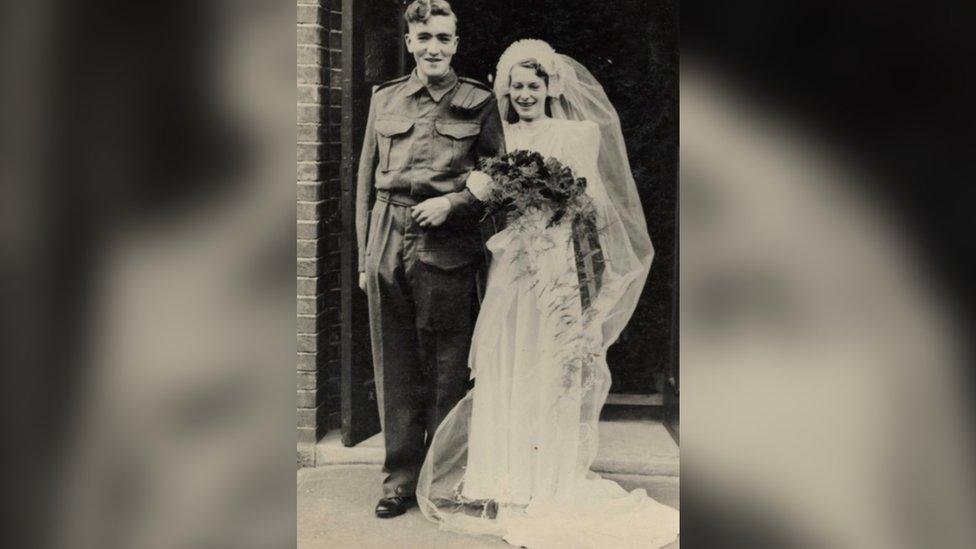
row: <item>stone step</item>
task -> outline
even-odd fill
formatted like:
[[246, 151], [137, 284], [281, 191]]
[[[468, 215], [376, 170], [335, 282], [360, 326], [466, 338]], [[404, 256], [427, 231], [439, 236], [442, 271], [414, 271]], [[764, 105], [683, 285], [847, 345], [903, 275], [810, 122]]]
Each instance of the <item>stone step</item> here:
[[607, 397], [606, 402], [606, 406], [663, 406], [663, 395], [659, 393], [647, 395], [643, 394], [610, 393]]
[[350, 464], [382, 464], [384, 460], [384, 444], [381, 432], [353, 447], [345, 447], [342, 443], [339, 430], [333, 430], [326, 434], [316, 445], [315, 466]]
[[[591, 470], [606, 475], [613, 474], [652, 477], [679, 477], [679, 454], [678, 447], [662, 423], [657, 420], [637, 419], [626, 417], [601, 421], [599, 429], [600, 446]], [[316, 466], [344, 464], [382, 464], [384, 457], [382, 433], [378, 434], [349, 449], [342, 445], [338, 430], [326, 435], [316, 446]]]
[[680, 481], [678, 477], [672, 476], [654, 476], [619, 474], [601, 474], [602, 477], [614, 481], [627, 491], [632, 491], [636, 489], [644, 489], [647, 494], [655, 500], [680, 510]]
[[603, 419], [599, 425], [599, 435], [600, 443], [597, 455], [591, 468], [598, 473], [610, 473], [636, 475], [679, 477], [679, 448], [664, 425], [660, 420], [622, 418], [613, 420]]

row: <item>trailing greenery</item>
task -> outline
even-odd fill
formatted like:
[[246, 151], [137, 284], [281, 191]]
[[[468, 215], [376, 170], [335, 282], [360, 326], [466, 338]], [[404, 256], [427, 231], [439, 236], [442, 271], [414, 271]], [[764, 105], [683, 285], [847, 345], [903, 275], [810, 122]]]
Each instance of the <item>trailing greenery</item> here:
[[[559, 325], [555, 337], [561, 342], [557, 359], [563, 366], [562, 384], [567, 396], [578, 395], [577, 391], [590, 391], [595, 373], [595, 342], [587, 336], [593, 316], [591, 305], [600, 286], [602, 269], [593, 267], [594, 259], [599, 260], [598, 220], [594, 203], [586, 192], [587, 182], [584, 177], [575, 177], [571, 169], [555, 158], [545, 157], [535, 151], [517, 150], [501, 156], [481, 160], [478, 167], [493, 179], [488, 196], [484, 201], [486, 218], [499, 215], [505, 215], [507, 229], [519, 233], [522, 244], [512, 252], [511, 259], [518, 269], [517, 280], [527, 280], [546, 312], [546, 319]], [[562, 246], [569, 246], [576, 260], [555, 272], [539, 268], [544, 256]], [[568, 224], [569, 231], [549, 231], [560, 224]]]

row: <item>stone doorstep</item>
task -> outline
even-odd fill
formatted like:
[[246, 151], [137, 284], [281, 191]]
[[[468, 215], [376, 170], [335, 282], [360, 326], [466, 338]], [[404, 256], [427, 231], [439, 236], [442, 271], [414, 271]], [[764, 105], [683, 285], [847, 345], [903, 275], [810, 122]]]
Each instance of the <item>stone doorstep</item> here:
[[345, 447], [341, 441], [341, 433], [337, 430], [333, 430], [328, 433], [315, 445], [315, 466], [359, 464], [382, 465], [384, 458], [384, 449], [382, 437], [382, 433], [378, 433], [370, 438], [353, 447]]
[[[679, 449], [661, 422], [642, 420], [600, 421], [600, 447], [592, 468], [595, 472], [606, 475], [631, 475], [651, 477], [679, 477]], [[382, 434], [377, 434], [354, 447], [348, 448], [342, 445], [339, 431], [332, 431], [317, 443], [315, 450], [315, 466], [354, 464], [382, 465], [384, 457]]]
[[630, 394], [612, 393], [607, 396], [605, 406], [661, 406], [664, 404], [663, 395], [659, 393], [649, 395], [639, 394]]

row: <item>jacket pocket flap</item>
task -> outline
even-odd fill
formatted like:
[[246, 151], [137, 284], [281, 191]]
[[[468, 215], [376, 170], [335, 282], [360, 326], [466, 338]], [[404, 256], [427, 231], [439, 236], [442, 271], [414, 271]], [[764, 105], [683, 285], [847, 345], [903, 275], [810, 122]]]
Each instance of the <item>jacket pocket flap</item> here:
[[454, 270], [474, 263], [481, 257], [476, 251], [461, 249], [442, 249], [430, 250], [419, 250], [418, 258], [420, 262], [444, 270]]
[[393, 119], [387, 119], [385, 120], [377, 120], [375, 126], [377, 133], [386, 137], [390, 137], [408, 132], [413, 127], [413, 121], [409, 120]]
[[435, 125], [438, 133], [457, 139], [461, 139], [475, 136], [480, 133], [480, 125], [476, 123], [451, 122], [437, 121]]

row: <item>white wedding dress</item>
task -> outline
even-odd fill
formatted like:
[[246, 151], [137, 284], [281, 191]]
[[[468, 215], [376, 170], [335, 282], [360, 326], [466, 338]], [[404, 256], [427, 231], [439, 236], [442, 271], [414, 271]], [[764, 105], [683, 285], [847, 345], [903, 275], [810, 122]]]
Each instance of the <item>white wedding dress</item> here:
[[[469, 363], [475, 386], [447, 417], [434, 437], [418, 485], [418, 498], [424, 514], [448, 530], [501, 537], [512, 545], [533, 548], [659, 548], [674, 541], [679, 531], [678, 511], [649, 498], [643, 490], [628, 491], [588, 470], [596, 454], [599, 413], [609, 392], [610, 376], [605, 359], [606, 346], [602, 315], [610, 314], [639, 273], [618, 270], [617, 266], [637, 263], [633, 257], [607, 257], [598, 290], [585, 311], [578, 284], [576, 255], [568, 219], [548, 229], [542, 213], [526, 227], [503, 229], [486, 243], [493, 256], [486, 291], [474, 333]], [[531, 129], [505, 124], [507, 150], [531, 150], [561, 161], [587, 180], [587, 191], [597, 207], [599, 226], [617, 224], [598, 170], [600, 130], [596, 123], [548, 118]], [[614, 230], [600, 230], [599, 237], [602, 249], [611, 250]]]

